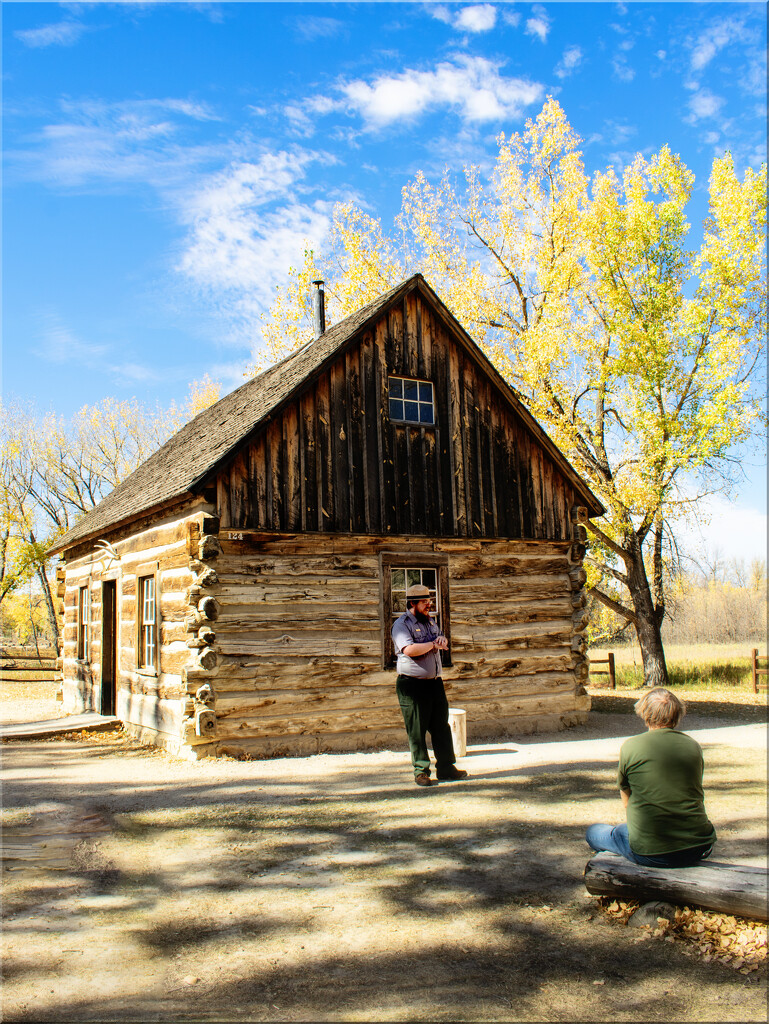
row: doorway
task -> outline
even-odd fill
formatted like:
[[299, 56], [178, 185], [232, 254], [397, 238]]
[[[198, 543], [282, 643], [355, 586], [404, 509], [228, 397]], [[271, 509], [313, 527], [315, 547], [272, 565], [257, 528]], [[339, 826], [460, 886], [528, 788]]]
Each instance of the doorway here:
[[117, 620], [116, 581], [105, 581], [102, 585], [102, 633], [101, 656], [101, 698], [100, 714], [111, 716], [115, 714], [116, 704], [117, 646], [116, 640], [117, 634]]

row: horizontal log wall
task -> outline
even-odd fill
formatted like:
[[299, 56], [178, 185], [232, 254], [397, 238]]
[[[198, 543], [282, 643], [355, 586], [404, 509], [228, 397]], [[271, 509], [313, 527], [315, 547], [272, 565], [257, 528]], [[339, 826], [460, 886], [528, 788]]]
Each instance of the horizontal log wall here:
[[394, 669], [382, 670], [382, 584], [379, 553], [396, 553], [417, 565], [426, 552], [448, 557], [453, 665], [443, 671], [450, 703], [466, 708], [470, 738], [561, 728], [584, 720], [590, 703], [582, 688], [582, 623], [573, 610], [581, 604], [584, 575], [570, 558], [576, 548], [566, 542], [483, 541], [357, 536], [290, 536], [222, 529], [214, 558], [215, 580], [200, 590], [216, 601], [215, 662], [210, 669], [186, 672], [188, 689], [207, 681], [215, 692], [216, 735], [207, 753], [299, 754], [334, 749], [369, 749], [384, 745], [405, 746], [405, 736], [394, 691]]
[[[195, 581], [194, 567], [197, 554], [200, 515], [176, 515], [113, 543], [118, 559], [98, 548], [65, 564], [60, 574], [63, 694], [65, 710], [101, 710], [102, 660], [102, 586], [111, 579], [116, 583], [117, 620], [116, 641], [116, 714], [126, 723], [167, 738], [171, 746], [180, 744], [184, 732], [187, 692], [181, 673], [195, 662], [195, 651], [190, 648], [187, 619], [190, 614], [189, 592]], [[137, 668], [137, 576], [153, 570], [157, 572], [159, 671]], [[78, 597], [81, 586], [87, 586], [90, 600], [89, 649], [84, 660], [77, 657]]]
[[[224, 528], [334, 533], [524, 538], [567, 541], [571, 538], [569, 510], [578, 500], [572, 487], [482, 368], [417, 292], [409, 294], [401, 307], [391, 308], [328, 367], [309, 382], [306, 390], [273, 416], [260, 435], [242, 450], [216, 480], [219, 514]], [[420, 428], [390, 421], [388, 406], [388, 377], [392, 374], [432, 381], [434, 388], [436, 425]]]

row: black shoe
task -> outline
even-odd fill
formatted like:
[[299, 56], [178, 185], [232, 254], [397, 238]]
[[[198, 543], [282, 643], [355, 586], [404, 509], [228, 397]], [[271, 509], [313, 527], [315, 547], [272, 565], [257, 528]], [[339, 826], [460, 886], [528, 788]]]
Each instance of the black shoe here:
[[436, 784], [430, 777], [429, 772], [421, 772], [415, 776], [415, 781], [417, 785], [422, 786], [431, 786]]
[[450, 772], [442, 773], [437, 774], [437, 778], [441, 781], [451, 781], [460, 780], [466, 778], [468, 775], [467, 771], [458, 769], [453, 767]]

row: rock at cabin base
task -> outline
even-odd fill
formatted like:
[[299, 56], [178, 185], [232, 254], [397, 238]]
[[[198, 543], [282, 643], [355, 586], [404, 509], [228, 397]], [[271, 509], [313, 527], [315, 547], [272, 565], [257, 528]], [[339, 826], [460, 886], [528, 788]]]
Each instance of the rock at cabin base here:
[[655, 929], [658, 925], [657, 918], [665, 918], [672, 922], [675, 918], [676, 908], [672, 905], [666, 902], [658, 901], [654, 901], [645, 904], [637, 909], [628, 920], [628, 924], [636, 927], [649, 926]]

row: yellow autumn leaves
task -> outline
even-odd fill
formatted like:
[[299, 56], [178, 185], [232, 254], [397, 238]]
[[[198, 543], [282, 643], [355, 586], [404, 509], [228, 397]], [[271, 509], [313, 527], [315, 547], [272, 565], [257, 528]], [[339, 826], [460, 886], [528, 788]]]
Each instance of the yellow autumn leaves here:
[[[639, 938], [644, 939], [654, 938], [685, 943], [687, 947], [698, 954], [706, 962], [720, 962], [746, 974], [758, 970], [766, 960], [767, 948], [767, 928], [765, 924], [731, 915], [684, 906], [678, 907], [670, 918], [658, 917], [655, 926], [642, 927]], [[612, 901], [604, 897], [599, 900], [599, 905], [610, 918], [626, 924], [640, 905], [634, 901]]]

